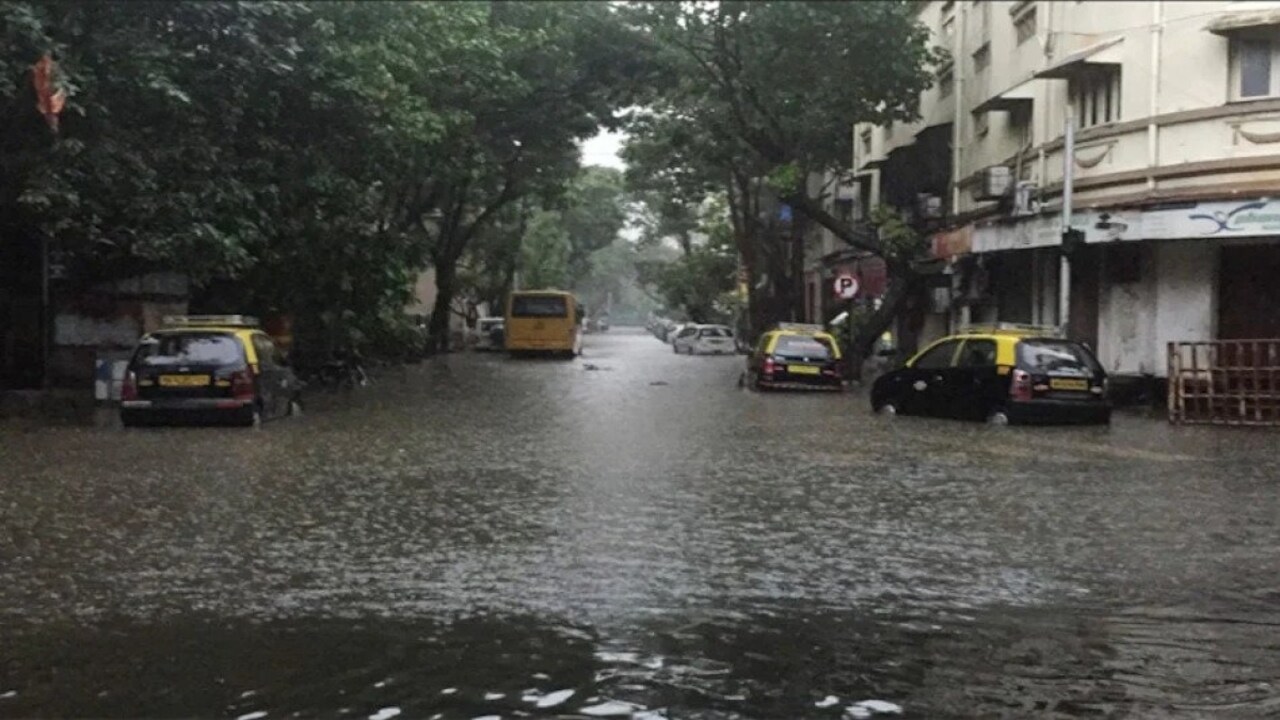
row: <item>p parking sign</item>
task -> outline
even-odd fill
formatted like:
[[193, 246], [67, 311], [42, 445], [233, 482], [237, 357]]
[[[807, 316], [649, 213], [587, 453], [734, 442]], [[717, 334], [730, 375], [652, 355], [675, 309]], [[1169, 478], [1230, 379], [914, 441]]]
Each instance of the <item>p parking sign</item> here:
[[859, 289], [859, 283], [857, 278], [851, 274], [842, 274], [835, 277], [833, 286], [835, 294], [839, 299], [850, 300], [856, 296]]

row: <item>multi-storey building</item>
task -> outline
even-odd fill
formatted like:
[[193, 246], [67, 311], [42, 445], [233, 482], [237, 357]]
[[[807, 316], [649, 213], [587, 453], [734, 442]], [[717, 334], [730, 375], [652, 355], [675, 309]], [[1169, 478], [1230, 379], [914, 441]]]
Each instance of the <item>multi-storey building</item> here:
[[[921, 98], [921, 119], [913, 124], [853, 127], [855, 192], [863, 208], [885, 203], [904, 209], [932, 230], [932, 256], [940, 274], [904, 335], [925, 341], [965, 322], [1007, 321], [1066, 325], [1071, 335], [1092, 345], [1109, 372], [1122, 377], [1164, 377], [1168, 341], [1280, 337], [1280, 196], [1280, 143], [1280, 2], [1123, 2], [950, 0], [918, 3], [917, 13], [952, 58]], [[1070, 227], [1083, 232], [1083, 243], [1062, 260], [1063, 198], [1068, 118], [1073, 128]]]

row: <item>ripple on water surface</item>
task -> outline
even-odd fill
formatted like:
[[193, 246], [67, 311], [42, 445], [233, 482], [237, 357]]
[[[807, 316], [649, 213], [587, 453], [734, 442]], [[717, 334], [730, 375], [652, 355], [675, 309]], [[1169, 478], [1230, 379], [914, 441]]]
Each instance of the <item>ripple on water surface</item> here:
[[836, 717], [900, 706], [905, 717], [1039, 716], [1266, 717], [1278, 713], [1280, 447], [1273, 434], [1170, 428], [1161, 422], [1123, 413], [1111, 429], [1008, 428], [868, 415], [865, 396], [755, 394], [734, 387], [741, 359], [678, 357], [649, 337], [593, 336], [589, 362], [512, 362], [498, 356], [457, 355], [386, 374], [371, 389], [311, 397], [307, 417], [249, 432], [201, 427], [126, 432], [109, 425], [0, 426], [0, 668], [0, 716], [338, 715], [363, 718], [398, 709], [406, 717], [629, 712], [636, 717]]

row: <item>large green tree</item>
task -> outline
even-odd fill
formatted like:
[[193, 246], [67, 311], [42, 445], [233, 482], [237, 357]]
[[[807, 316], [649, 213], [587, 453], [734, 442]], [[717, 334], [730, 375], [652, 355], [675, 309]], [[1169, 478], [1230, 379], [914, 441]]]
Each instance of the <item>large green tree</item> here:
[[[918, 249], [914, 242], [884, 242], [872, 227], [847, 225], [825, 211], [823, 191], [807, 181], [812, 175], [846, 170], [851, 156], [851, 125], [916, 120], [919, 94], [930, 85], [940, 53], [929, 46], [927, 29], [915, 20], [915, 4], [902, 0], [859, 3], [801, 2], [638, 3], [631, 6], [632, 20], [655, 40], [679, 81], [669, 84], [654, 108], [662, 117], [680, 119], [684, 128], [704, 131], [721, 158], [730, 157], [731, 189], [744, 237], [738, 246], [753, 245], [758, 258], [743, 257], [746, 265], [769, 265], [765, 274], [785, 279], [792, 291], [780, 293], [788, 305], [800, 302], [795, 264], [803, 235], [803, 222], [792, 222], [785, 232], [752, 232], [751, 223], [774, 216], [769, 206], [775, 199], [796, 210], [794, 220], [818, 222], [854, 247], [885, 258], [892, 274], [891, 288], [882, 309], [855, 339], [855, 349], [866, 350], [882, 331], [918, 280], [910, 265]], [[789, 252], [769, 252], [779, 243], [792, 247]], [[768, 193], [760, 197], [760, 181], [768, 180]], [[778, 264], [792, 263], [790, 272]], [[747, 207], [758, 197], [758, 207]]]
[[[614, 109], [631, 103], [649, 82], [645, 45], [610, 5], [525, 2], [394, 3], [146, 2], [116, 4], [7, 2], [0, 5], [0, 101], [7, 123], [0, 150], [0, 236], [23, 254], [47, 240], [71, 268], [67, 292], [103, 279], [155, 269], [179, 270], [196, 281], [198, 309], [293, 313], [305, 334], [339, 343], [398, 318], [417, 271], [434, 264], [440, 291], [431, 330], [441, 346], [462, 255], [475, 235], [518, 205], [515, 223], [531, 208], [554, 203], [577, 173], [577, 142], [614, 123]], [[44, 52], [53, 55], [69, 98], [57, 136], [35, 110], [29, 69]], [[584, 230], [582, 254], [607, 243]]]

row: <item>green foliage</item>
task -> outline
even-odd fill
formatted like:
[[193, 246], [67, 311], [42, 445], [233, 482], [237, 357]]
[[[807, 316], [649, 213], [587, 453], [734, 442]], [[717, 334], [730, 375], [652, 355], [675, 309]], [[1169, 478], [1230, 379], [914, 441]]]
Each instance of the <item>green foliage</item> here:
[[701, 238], [673, 258], [641, 260], [636, 264], [641, 284], [653, 287], [668, 308], [696, 322], [727, 322], [731, 317], [738, 261], [732, 238], [732, 230], [727, 218], [727, 210], [721, 198], [709, 198], [699, 217], [697, 234]]
[[712, 5], [688, 2], [649, 2], [632, 5], [632, 21], [652, 35], [678, 80], [664, 92], [664, 100], [694, 115], [715, 133], [723, 133], [749, 146], [775, 169], [793, 163], [804, 170], [844, 169], [850, 155], [852, 123], [916, 120], [919, 95], [933, 82], [932, 68], [944, 55], [928, 45], [928, 29], [916, 21], [912, 4], [901, 0], [859, 3], [810, 1], [756, 2], [732, 0]]
[[[545, 2], [459, 3], [140, 2], [136, 3], [8, 2], [0, 4], [0, 102], [7, 130], [0, 138], [0, 229], [27, 242], [45, 236], [72, 265], [68, 290], [102, 279], [156, 269], [181, 270], [204, 289], [196, 304], [212, 310], [295, 313], [301, 329], [317, 337], [369, 335], [398, 316], [417, 271], [434, 263], [441, 291], [434, 324], [443, 319], [458, 283], [459, 263], [471, 240], [524, 197], [530, 206], [558, 201], [577, 172], [577, 142], [616, 122], [613, 110], [634, 101], [653, 69], [643, 44], [610, 5]], [[611, 242], [618, 212], [600, 211], [615, 180], [599, 174], [575, 189], [587, 198], [569, 206], [595, 208], [570, 218], [571, 265]], [[34, 109], [29, 66], [45, 51], [53, 53], [69, 96], [60, 134], [55, 137]], [[509, 249], [489, 254], [504, 269], [514, 254]]]
[[570, 252], [567, 261], [567, 276], [574, 281], [583, 278], [591, 271], [591, 257], [595, 252], [611, 245], [626, 222], [626, 205], [621, 171], [612, 168], [589, 166], [582, 169], [570, 184], [561, 214], [561, 220], [569, 242]]
[[[885, 257], [895, 269], [910, 273], [909, 263], [897, 262], [907, 250], [897, 240], [886, 241], [866, 227], [849, 227], [828, 213], [808, 181], [814, 174], [845, 171], [851, 152], [852, 124], [917, 120], [919, 95], [933, 83], [935, 68], [945, 54], [929, 46], [929, 31], [915, 19], [916, 4], [902, 0], [859, 2], [725, 0], [721, 2], [640, 2], [627, 5], [628, 20], [653, 40], [670, 81], [660, 87], [648, 110], [633, 122], [633, 131], [643, 137], [643, 158], [660, 158], [665, 150], [683, 170], [676, 177], [712, 178], [730, 197], [737, 249], [750, 276], [767, 281], [750, 285], [751, 325], [756, 329], [773, 321], [799, 316], [803, 301], [801, 269], [794, 259], [803, 247], [803, 221], [816, 221], [853, 246]], [[798, 213], [789, 228], [778, 222], [773, 208], [781, 201]], [[665, 197], [681, 196], [668, 187]]]
[[926, 238], [912, 227], [900, 211], [889, 206], [882, 205], [873, 208], [870, 214], [870, 223], [876, 230], [880, 245], [886, 258], [905, 262], [917, 258], [922, 251], [926, 249]]
[[564, 289], [567, 285], [569, 260], [572, 253], [570, 237], [564, 226], [562, 218], [555, 212], [540, 211], [532, 214], [524, 240], [522, 264], [523, 271], [522, 286], [528, 288], [549, 288]]

